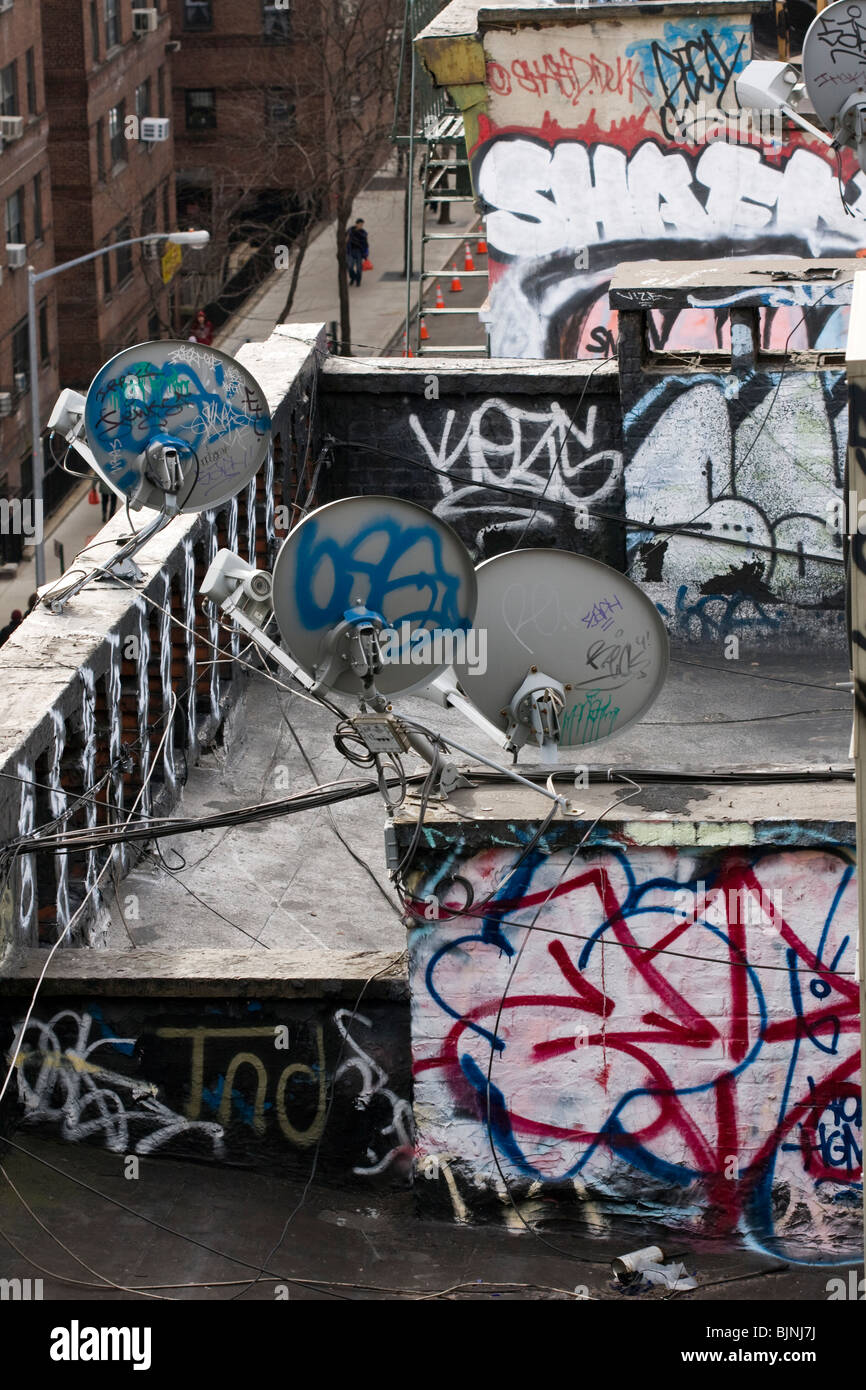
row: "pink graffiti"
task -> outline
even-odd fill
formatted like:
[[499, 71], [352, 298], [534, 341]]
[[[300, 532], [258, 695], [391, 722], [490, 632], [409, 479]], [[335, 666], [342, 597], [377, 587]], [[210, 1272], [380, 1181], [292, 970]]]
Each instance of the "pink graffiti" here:
[[[546, 932], [532, 933], [501, 1015], [499, 1002], [512, 965], [495, 938], [468, 937], [479, 922], [448, 921], [446, 900], [436, 929], [437, 957], [431, 980], [440, 1004], [458, 1016], [456, 1023], [425, 1001], [423, 1033], [432, 1043], [415, 1051], [414, 1073], [442, 1078], [456, 1114], [476, 1114], [486, 1138], [487, 1097], [478, 1075], [487, 1076], [493, 1031], [504, 1047], [494, 1055], [491, 1080], [505, 1107], [491, 1106], [497, 1143], [517, 1171], [545, 1181], [608, 1170], [615, 1158], [683, 1188], [699, 1183], [715, 1235], [741, 1229], [772, 1237], [772, 1185], [779, 1171], [820, 1201], [862, 1179], [857, 986], [850, 977], [857, 918], [855, 880], [842, 859], [815, 851], [765, 856], [754, 866], [740, 854], [725, 855], [709, 883], [695, 890], [692, 910], [672, 917], [677, 854], [655, 850], [651, 863], [663, 872], [640, 883], [619, 855], [605, 854], [557, 885], [555, 855], [545, 860], [529, 893], [490, 906], [485, 921], [526, 921], [544, 903]], [[459, 871], [464, 878], [494, 883], [500, 856], [485, 855]]]

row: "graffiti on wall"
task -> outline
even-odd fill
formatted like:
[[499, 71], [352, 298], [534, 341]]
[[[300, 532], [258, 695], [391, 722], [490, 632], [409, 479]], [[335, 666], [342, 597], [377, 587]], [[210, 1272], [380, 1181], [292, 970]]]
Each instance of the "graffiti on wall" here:
[[[611, 143], [590, 132], [567, 134], [556, 129], [517, 135], [490, 135], [474, 154], [476, 188], [486, 210], [490, 252], [492, 352], [502, 356], [581, 356], [612, 355], [616, 321], [605, 294], [615, 265], [623, 261], [652, 258], [700, 259], [762, 254], [853, 255], [862, 240], [858, 222], [844, 211], [834, 168], [820, 153], [786, 144], [781, 153], [715, 141], [694, 152], [678, 146], [663, 149], [654, 139]], [[836, 349], [843, 344], [848, 312], [841, 307], [812, 339], [802, 312], [779, 316], [772, 342]], [[704, 326], [714, 321], [689, 315], [669, 337], [670, 348], [716, 346], [714, 333], [707, 339]], [[856, 204], [865, 176], [856, 174], [848, 201]]]
[[[807, 1260], [851, 1259], [858, 1246], [862, 1173], [862, 1119], [859, 1084], [858, 991], [852, 976], [857, 925], [856, 883], [845, 852], [802, 851], [692, 856], [676, 850], [597, 851], [569, 866], [565, 852], [531, 852], [499, 889], [514, 855], [492, 848], [422, 876], [415, 890], [419, 898], [440, 891], [439, 921], [421, 923], [412, 933], [413, 1060], [419, 1168], [427, 1176], [442, 1154], [464, 1210], [501, 1185], [490, 1146], [517, 1201], [537, 1192], [570, 1196], [602, 1221], [612, 1212], [634, 1210], [677, 1226]], [[539, 932], [530, 932], [518, 968], [502, 1001], [527, 922], [547, 899]], [[456, 916], [471, 890], [485, 909], [473, 918]]]
[[412, 435], [435, 472], [433, 511], [456, 528], [479, 560], [511, 547], [519, 536], [527, 544], [548, 543], [575, 529], [575, 516], [585, 521], [585, 530], [593, 529], [592, 510], [612, 510], [622, 491], [622, 454], [612, 445], [608, 406], [586, 405], [577, 416], [574, 409], [554, 400], [543, 405], [493, 398], [467, 409], [447, 408], [408, 417]]
[[799, 610], [843, 608], [842, 538], [832, 516], [832, 500], [842, 492], [846, 419], [846, 384], [844, 372], [754, 373], [738, 378], [701, 374], [660, 377], [627, 413], [623, 423], [629, 463], [625, 471], [626, 513], [632, 520], [685, 529], [689, 534], [630, 531], [629, 539], [631, 574], [639, 581], [665, 584], [659, 604], [673, 631], [687, 640], [714, 641], [741, 630], [758, 635], [776, 633]]
[[[625, 45], [616, 26], [595, 21], [598, 52], [587, 53], [573, 30], [564, 29], [554, 43], [549, 33], [488, 34], [488, 109], [471, 155], [475, 191], [486, 212], [491, 290], [489, 312], [492, 351], [495, 356], [564, 357], [614, 354], [617, 322], [605, 295], [614, 264], [627, 260], [779, 254], [781, 242], [793, 240], [802, 256], [853, 254], [860, 244], [859, 219], [845, 212], [833, 158], [801, 132], [788, 132], [782, 144], [754, 129], [741, 144], [733, 79], [752, 55], [748, 24], [720, 20], [664, 22], [637, 18], [629, 30], [639, 36]], [[671, 337], [671, 348], [701, 347], [714, 342], [713, 318], [685, 314]], [[842, 183], [848, 204], [856, 208], [866, 185], [852, 154], [845, 152]], [[695, 111], [731, 113], [733, 135], [721, 139], [712, 122], [692, 119]], [[845, 315], [842, 310], [821, 332], [825, 347], [844, 344]], [[783, 342], [794, 324], [779, 320], [773, 342]], [[808, 323], [788, 346], [809, 346]]]
[[[65, 1008], [46, 1019], [31, 1018], [17, 1046], [16, 1071], [22, 1124], [28, 1128], [47, 1128], [69, 1142], [93, 1141], [115, 1153], [145, 1155], [161, 1153], [231, 1161], [271, 1145], [276, 1153], [302, 1154], [323, 1141], [326, 1123], [335, 1125], [341, 1139], [337, 1146], [353, 1175], [368, 1176], [403, 1171], [412, 1154], [412, 1115], [408, 1101], [397, 1093], [378, 1049], [367, 1041], [376, 1024], [370, 1016], [339, 1008], [330, 1019], [298, 1025], [245, 1022], [236, 1027], [222, 1017], [180, 1026], [156, 1021], [125, 1037], [118, 1034], [95, 1003], [86, 1009]], [[330, 1072], [336, 1099], [329, 1117]], [[13, 1024], [18, 1039], [21, 1019]]]

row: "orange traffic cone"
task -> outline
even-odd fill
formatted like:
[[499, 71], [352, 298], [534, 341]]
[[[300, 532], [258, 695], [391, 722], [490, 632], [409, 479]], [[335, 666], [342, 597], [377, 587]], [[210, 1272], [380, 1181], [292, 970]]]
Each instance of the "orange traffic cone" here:
[[425, 341], [429, 339], [429, 332], [426, 325], [425, 319], [421, 316], [420, 323], [420, 341]]
[[435, 308], [442, 308], [446, 307], [442, 290], [441, 284], [437, 282], [436, 289], [436, 295]]
[[477, 247], [477, 254], [488, 254], [488, 249], [486, 241], [483, 236], [478, 240]]
[[404, 332], [402, 336], [403, 338], [403, 351], [402, 356], [405, 358], [410, 358], [414, 356], [410, 346], [408, 346], [406, 333]]
[[468, 272], [474, 271], [475, 265], [468, 242], [465, 247], [464, 270]]
[[453, 278], [452, 279], [450, 288], [452, 292], [462, 292], [462, 286], [456, 270], [456, 266], [452, 266], [451, 269]]

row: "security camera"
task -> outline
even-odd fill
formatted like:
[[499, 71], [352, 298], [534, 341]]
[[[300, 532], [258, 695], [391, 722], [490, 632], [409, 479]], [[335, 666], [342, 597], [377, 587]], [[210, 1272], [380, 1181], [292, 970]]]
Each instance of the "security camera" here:
[[228, 549], [220, 549], [212, 561], [199, 590], [200, 594], [220, 606], [241, 587], [244, 598], [255, 604], [269, 603], [273, 583], [269, 574], [256, 568]]
[[76, 451], [90, 467], [97, 471], [95, 459], [84, 438], [84, 427], [83, 420], [86, 397], [68, 387], [62, 391], [49, 417], [48, 428], [62, 436]]
[[69, 433], [76, 434], [82, 426], [85, 403], [85, 397], [76, 391], [67, 388], [62, 391], [53, 409], [48, 422], [48, 428], [56, 431], [69, 441]]

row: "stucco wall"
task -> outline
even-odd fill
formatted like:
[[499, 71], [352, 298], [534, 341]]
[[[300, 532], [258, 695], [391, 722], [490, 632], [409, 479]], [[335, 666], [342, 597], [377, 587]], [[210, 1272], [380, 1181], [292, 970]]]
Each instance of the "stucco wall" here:
[[[631, 1217], [808, 1262], [854, 1258], [861, 1235], [860, 1181], [862, 1160], [857, 987], [852, 978], [857, 921], [856, 878], [846, 847], [696, 851], [655, 847], [603, 848], [571, 861], [569, 851], [547, 841], [548, 854], [535, 850], [506, 882], [502, 879], [517, 857], [504, 828], [462, 852], [445, 826], [432, 832], [415, 888], [419, 925], [409, 933], [418, 1200], [466, 1221], [490, 1209], [518, 1228], [509, 1193], [526, 1218], [541, 1219], [551, 1197], [583, 1228], [604, 1233], [615, 1217]], [[537, 920], [540, 930], [528, 934], [516, 924]], [[510, 836], [516, 846], [528, 838], [517, 825]], [[468, 903], [474, 916], [449, 916]]]

